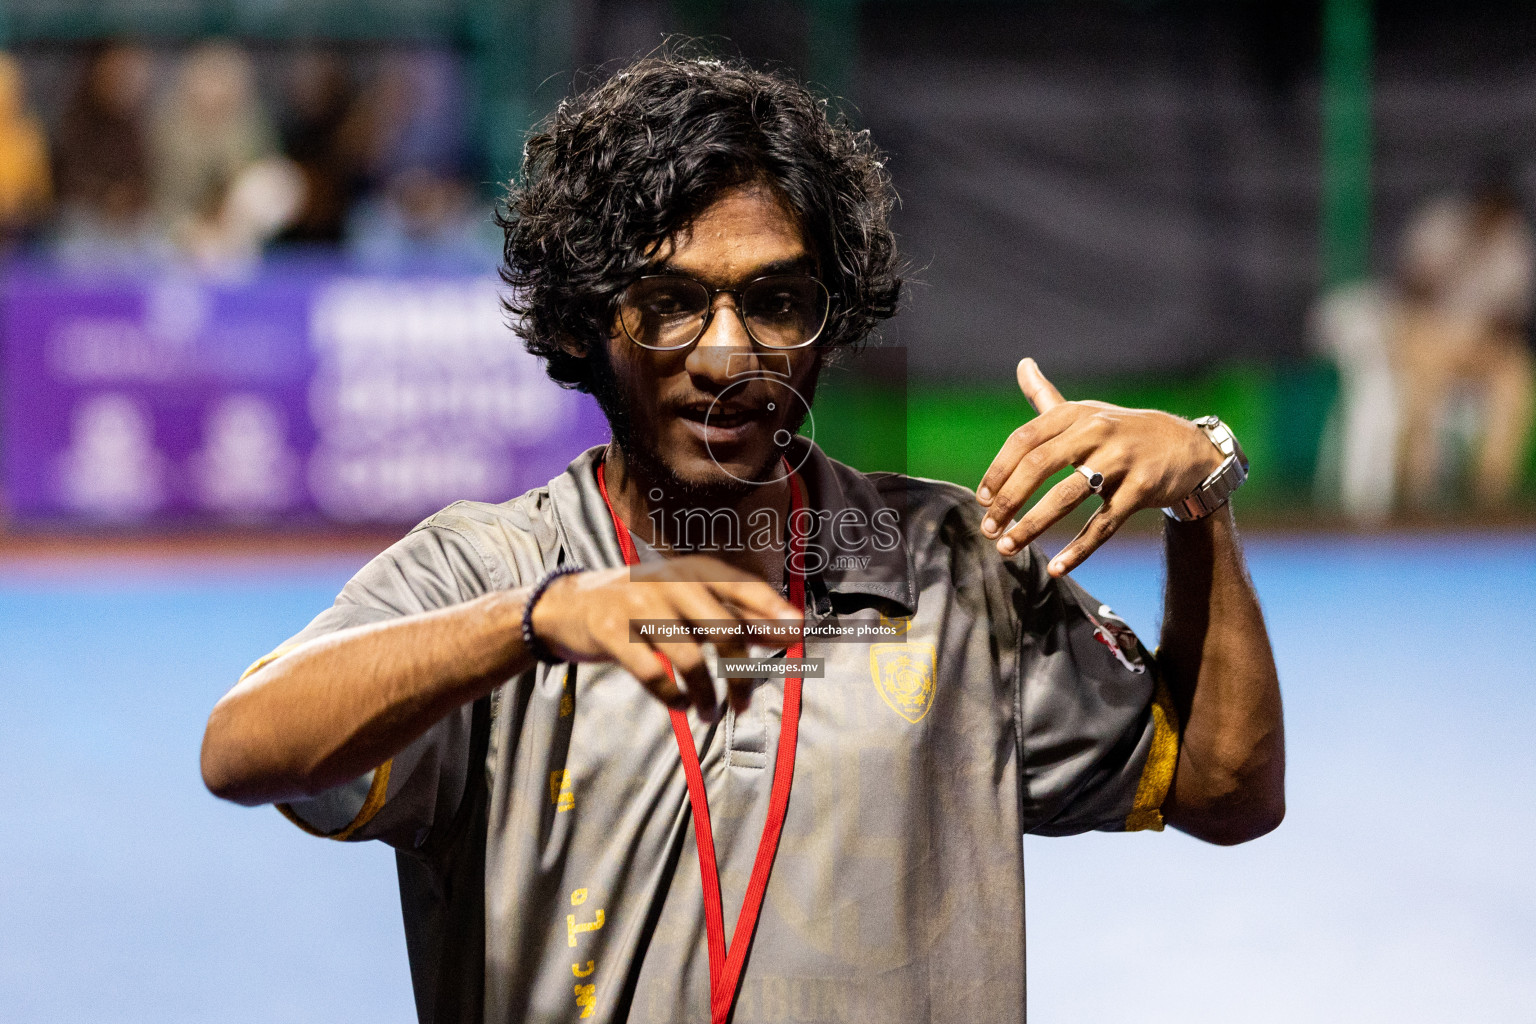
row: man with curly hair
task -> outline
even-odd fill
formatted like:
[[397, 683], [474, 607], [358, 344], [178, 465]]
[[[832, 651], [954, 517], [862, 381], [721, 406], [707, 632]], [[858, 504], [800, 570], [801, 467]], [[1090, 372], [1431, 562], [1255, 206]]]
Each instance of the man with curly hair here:
[[[503, 215], [508, 306], [556, 381], [594, 393], [612, 424], [613, 443], [581, 454], [557, 480], [501, 505], [461, 502], [431, 517], [362, 570], [311, 625], [258, 663], [213, 711], [204, 740], [203, 775], [213, 793], [247, 804], [273, 802], [302, 829], [335, 839], [381, 838], [396, 848], [413, 981], [422, 1021], [1022, 1021], [1025, 1013], [1022, 835], [1175, 827], [1218, 844], [1242, 842], [1275, 828], [1283, 814], [1284, 748], [1275, 669], [1226, 498], [1247, 472], [1240, 447], [1221, 423], [1064, 399], [1028, 359], [1018, 382], [1040, 415], [1013, 433], [974, 492], [946, 483], [851, 470], [797, 435], [823, 365], [895, 312], [900, 284], [889, 215], [895, 198], [876, 148], [793, 82], [740, 65], [668, 56], [645, 59], [561, 106], [533, 136]], [[1158, 657], [1066, 575], [1140, 508], [1167, 508], [1168, 588]], [[1092, 493], [1105, 501], [1073, 543], [1048, 560], [1031, 541]], [[1036, 488], [1067, 466], [1077, 469], [1024, 511]]]

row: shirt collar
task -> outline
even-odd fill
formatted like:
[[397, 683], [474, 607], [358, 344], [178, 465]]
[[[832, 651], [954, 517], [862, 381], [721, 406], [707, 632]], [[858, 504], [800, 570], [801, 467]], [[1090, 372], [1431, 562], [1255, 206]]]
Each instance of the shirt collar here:
[[[815, 514], [807, 544], [807, 577], [812, 593], [818, 585], [833, 594], [872, 596], [898, 605], [907, 615], [915, 611], [916, 597], [909, 549], [905, 537], [906, 517], [900, 490], [890, 496], [882, 494], [871, 477], [828, 457], [812, 441], [797, 437], [786, 454], [806, 487], [808, 508]], [[624, 565], [611, 517], [596, 482], [596, 470], [606, 448], [600, 445], [580, 454], [548, 488], [570, 562], [589, 568], [610, 568]]]

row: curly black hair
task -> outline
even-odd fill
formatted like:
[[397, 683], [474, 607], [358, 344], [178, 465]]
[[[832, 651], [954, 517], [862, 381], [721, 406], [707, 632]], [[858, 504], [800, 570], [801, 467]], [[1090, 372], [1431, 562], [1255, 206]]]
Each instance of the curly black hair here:
[[505, 233], [501, 278], [511, 287], [505, 303], [530, 352], [545, 359], [552, 379], [586, 392], [592, 388], [591, 361], [562, 347], [561, 340], [586, 353], [602, 348], [610, 332], [616, 296], [651, 263], [658, 249], [729, 188], [760, 180], [774, 188], [797, 214], [834, 303], [820, 344], [830, 348], [859, 343], [896, 310], [901, 284], [894, 236], [888, 223], [896, 195], [868, 131], [857, 131], [802, 86], [784, 77], [737, 62], [667, 54], [640, 59], [582, 95], [566, 100], [530, 135], [520, 176], [510, 187], [496, 221]]

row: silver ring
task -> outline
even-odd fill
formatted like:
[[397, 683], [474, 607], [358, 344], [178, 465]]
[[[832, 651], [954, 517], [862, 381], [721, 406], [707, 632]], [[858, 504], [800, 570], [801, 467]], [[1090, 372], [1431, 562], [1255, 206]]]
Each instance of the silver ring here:
[[1075, 466], [1075, 471], [1084, 476], [1087, 481], [1091, 492], [1095, 494], [1100, 494], [1104, 483], [1104, 478], [1102, 474], [1092, 469], [1086, 465]]

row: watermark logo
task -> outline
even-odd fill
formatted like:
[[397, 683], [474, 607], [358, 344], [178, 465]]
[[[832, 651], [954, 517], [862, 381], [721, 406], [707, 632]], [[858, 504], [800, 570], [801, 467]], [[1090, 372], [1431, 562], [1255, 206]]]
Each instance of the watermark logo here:
[[[727, 376], [733, 381], [716, 396], [705, 416], [706, 427], [722, 407], [728, 408], [750, 389], [766, 390], [768, 397], [765, 411], [786, 423], [802, 423], [799, 434], [812, 442], [815, 437], [815, 418], [809, 401], [789, 383], [791, 376], [789, 356], [779, 353], [732, 353], [727, 359]], [[783, 481], [791, 471], [799, 472], [809, 457], [810, 445], [805, 445], [791, 458], [778, 460], [764, 479], [746, 479], [731, 471], [706, 440], [706, 448], [714, 465], [732, 479], [751, 486], [765, 486]], [[794, 436], [788, 428], [780, 426], [772, 440], [776, 448], [788, 455]]]
[[[740, 564], [763, 564], [762, 555], [785, 554], [789, 571], [809, 577], [825, 574], [834, 590], [840, 582], [862, 580], [897, 589], [909, 574], [904, 545], [906, 497], [903, 487], [847, 479], [839, 467], [822, 468], [817, 450], [858, 469], [904, 472], [906, 448], [905, 350], [890, 348], [829, 354], [814, 386], [804, 381], [789, 353], [766, 351], [726, 353], [727, 384], [706, 406], [703, 422], [709, 428], [703, 432], [705, 455], [719, 480], [747, 486], [719, 502], [688, 499], [657, 486], [648, 491], [649, 538], [655, 546], [673, 554], [706, 553]], [[736, 430], [745, 415], [761, 415], [772, 425], [771, 450], [768, 458], [744, 460], [739, 442], [725, 443], [721, 438], [743, 436]], [[762, 486], [782, 485], [792, 475], [799, 478], [810, 507], [788, 510], [779, 502], [757, 502]]]

